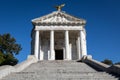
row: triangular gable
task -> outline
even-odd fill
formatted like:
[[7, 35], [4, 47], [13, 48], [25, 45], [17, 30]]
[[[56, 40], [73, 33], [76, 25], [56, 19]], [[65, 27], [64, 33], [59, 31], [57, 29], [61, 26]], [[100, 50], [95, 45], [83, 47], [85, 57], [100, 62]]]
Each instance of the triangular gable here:
[[33, 23], [77, 23], [84, 24], [87, 22], [85, 20], [81, 19], [75, 17], [65, 13], [66, 12], [56, 11], [52, 13], [38, 18], [32, 20]]

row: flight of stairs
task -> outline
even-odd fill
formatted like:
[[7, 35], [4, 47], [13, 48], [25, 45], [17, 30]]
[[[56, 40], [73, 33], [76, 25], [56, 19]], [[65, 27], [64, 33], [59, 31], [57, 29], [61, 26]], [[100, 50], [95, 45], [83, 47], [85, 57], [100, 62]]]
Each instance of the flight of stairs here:
[[0, 80], [118, 80], [120, 79], [116, 78], [113, 76], [105, 72], [99, 72], [87, 65], [87, 64], [79, 62], [73, 61], [39, 61], [39, 62], [32, 64], [27, 68], [21, 72], [19, 72], [13, 73], [7, 76]]

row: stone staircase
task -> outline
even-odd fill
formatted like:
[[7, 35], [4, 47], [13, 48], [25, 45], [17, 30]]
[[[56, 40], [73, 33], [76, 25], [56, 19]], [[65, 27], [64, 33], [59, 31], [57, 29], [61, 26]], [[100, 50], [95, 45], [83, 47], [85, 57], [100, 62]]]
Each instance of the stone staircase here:
[[79, 62], [73, 61], [39, 61], [39, 62], [32, 64], [27, 68], [21, 72], [19, 72], [13, 73], [3, 78], [2, 80], [118, 80], [120, 79], [116, 78], [113, 76], [105, 72], [99, 72], [87, 65], [87, 64]]

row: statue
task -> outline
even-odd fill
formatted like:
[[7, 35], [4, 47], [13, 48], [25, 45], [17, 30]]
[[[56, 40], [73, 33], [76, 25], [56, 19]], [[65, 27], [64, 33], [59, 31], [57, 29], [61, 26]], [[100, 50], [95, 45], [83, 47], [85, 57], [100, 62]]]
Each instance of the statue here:
[[62, 7], [66, 6], [64, 5], [66, 4], [62, 4], [58, 6], [55, 6], [55, 8], [59, 11], [61, 11]]

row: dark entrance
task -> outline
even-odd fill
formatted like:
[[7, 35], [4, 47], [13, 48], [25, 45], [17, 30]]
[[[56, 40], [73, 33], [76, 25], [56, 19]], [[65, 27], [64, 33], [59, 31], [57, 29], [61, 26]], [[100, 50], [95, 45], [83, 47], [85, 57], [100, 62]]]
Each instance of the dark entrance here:
[[55, 60], [63, 60], [63, 50], [62, 49], [60, 50], [55, 50]]

